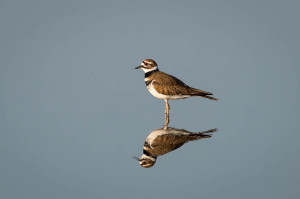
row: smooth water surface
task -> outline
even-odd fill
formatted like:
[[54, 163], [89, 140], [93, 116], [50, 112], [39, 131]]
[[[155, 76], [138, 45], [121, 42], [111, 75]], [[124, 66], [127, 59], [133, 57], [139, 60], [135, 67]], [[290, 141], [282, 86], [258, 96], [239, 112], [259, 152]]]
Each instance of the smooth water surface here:
[[[0, 1], [0, 113], [0, 198], [46, 199], [61, 198], [65, 199], [98, 198], [207, 198], [242, 199], [265, 198], [295, 198], [299, 196], [300, 173], [299, 142], [300, 116], [299, 17], [299, 1], [260, 0], [250, 1], [229, 0], [225, 1], [42, 1], [35, 0], [23, 1], [4, 1]], [[170, 102], [170, 127], [195, 132], [218, 128], [212, 138], [192, 142], [159, 158], [159, 162], [150, 168], [143, 168], [132, 157], [142, 155], [144, 141], [150, 132], [163, 127], [165, 102], [150, 95], [145, 86], [143, 72], [134, 70], [146, 57], [156, 60], [161, 71], [174, 75], [189, 85], [212, 93], [221, 100], [216, 102], [200, 98], [192, 98]]]

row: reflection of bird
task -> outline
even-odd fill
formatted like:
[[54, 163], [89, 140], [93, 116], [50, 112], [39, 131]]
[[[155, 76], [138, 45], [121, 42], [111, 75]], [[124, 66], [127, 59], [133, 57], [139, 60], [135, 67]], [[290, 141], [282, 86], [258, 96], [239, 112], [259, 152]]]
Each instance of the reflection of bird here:
[[152, 131], [146, 139], [143, 149], [143, 154], [140, 158], [136, 158], [140, 161], [139, 162], [142, 167], [147, 168], [151, 167], [155, 164], [157, 157], [163, 155], [176, 149], [180, 147], [186, 143], [190, 141], [199, 140], [197, 139], [207, 138], [211, 137], [211, 133], [215, 132], [218, 129], [212, 129], [207, 131], [196, 133], [189, 132], [183, 129], [178, 129], [172, 128], [168, 127], [170, 128], [164, 129], [163, 128]]
[[210, 96], [212, 93], [190, 87], [180, 80], [175, 77], [159, 71], [158, 67], [155, 61], [151, 59], [145, 59], [139, 66], [134, 69], [142, 69], [145, 73], [145, 81], [147, 88], [152, 95], [157, 98], [166, 100], [166, 105], [165, 113], [167, 117], [169, 114], [169, 107], [168, 100], [180, 99], [189, 98], [187, 97], [197, 96], [213, 100], [218, 100], [215, 98]]

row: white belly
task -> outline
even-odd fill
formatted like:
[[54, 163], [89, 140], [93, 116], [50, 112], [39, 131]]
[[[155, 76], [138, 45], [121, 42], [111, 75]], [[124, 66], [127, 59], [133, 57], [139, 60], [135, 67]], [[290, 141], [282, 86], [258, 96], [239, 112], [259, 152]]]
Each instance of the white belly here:
[[147, 88], [150, 93], [155, 97], [159, 99], [168, 99], [168, 100], [183, 99], [191, 96], [187, 95], [166, 95], [158, 93], [154, 88], [153, 89], [152, 83], [148, 85]]

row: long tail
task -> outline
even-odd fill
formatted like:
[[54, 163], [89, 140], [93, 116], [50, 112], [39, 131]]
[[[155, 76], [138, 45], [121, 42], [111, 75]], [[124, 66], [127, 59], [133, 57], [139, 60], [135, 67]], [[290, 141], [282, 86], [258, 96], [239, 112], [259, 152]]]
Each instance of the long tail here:
[[201, 96], [200, 94], [200, 97], [207, 98], [208, 99], [217, 101], [219, 99], [209, 96]]
[[195, 133], [191, 133], [189, 136], [189, 140], [191, 141], [200, 139], [205, 138], [210, 138], [215, 131], [217, 131], [217, 128], [213, 129], [211, 129], [206, 131]]
[[193, 88], [189, 88], [191, 89], [191, 93], [189, 93], [193, 96], [197, 96], [205, 98], [212, 100], [216, 100], [216, 101], [219, 99], [210, 96], [208, 95], [213, 95], [212, 93], [197, 89]]

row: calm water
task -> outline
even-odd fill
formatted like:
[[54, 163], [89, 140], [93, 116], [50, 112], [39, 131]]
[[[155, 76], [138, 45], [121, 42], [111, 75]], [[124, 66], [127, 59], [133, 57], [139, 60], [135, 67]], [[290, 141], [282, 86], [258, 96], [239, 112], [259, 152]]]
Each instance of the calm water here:
[[[299, 3], [295, 1], [174, 1], [170, 2], [152, 1], [30, 1], [0, 1], [1, 38], [0, 58], [0, 198], [10, 199], [19, 198], [73, 198], [197, 198], [296, 198], [299, 194], [300, 173], [299, 144], [300, 91], [299, 46]], [[141, 157], [147, 136], [152, 132], [163, 127], [165, 103], [151, 96], [145, 87], [143, 71], [133, 70], [145, 57], [154, 59], [161, 70], [177, 77], [191, 86], [211, 92], [220, 100], [216, 102], [199, 98], [192, 98], [170, 102], [170, 127], [195, 133], [217, 128], [212, 137], [190, 142], [175, 150], [159, 157], [151, 168], [143, 168], [133, 157]]]

